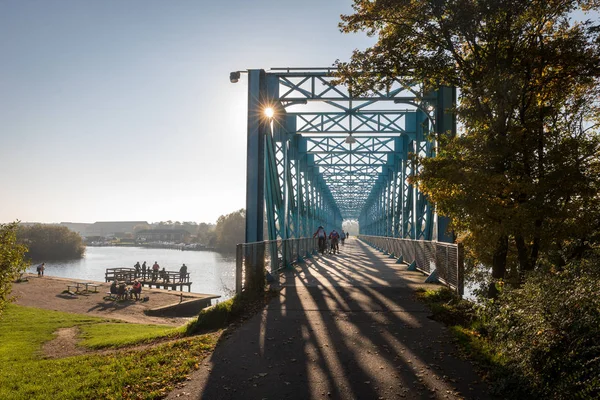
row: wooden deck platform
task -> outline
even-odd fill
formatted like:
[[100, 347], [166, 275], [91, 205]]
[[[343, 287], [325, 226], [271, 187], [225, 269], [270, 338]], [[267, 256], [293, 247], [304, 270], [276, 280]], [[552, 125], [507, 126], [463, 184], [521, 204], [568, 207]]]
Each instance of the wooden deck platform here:
[[144, 274], [141, 273], [137, 274], [135, 268], [107, 268], [105, 274], [105, 282], [111, 282], [115, 280], [121, 281], [125, 281], [126, 284], [131, 285], [137, 278], [143, 286], [153, 287], [158, 288], [176, 290], [179, 286], [179, 291], [183, 291], [183, 287], [187, 287], [188, 292], [191, 292], [191, 288], [190, 273], [186, 273], [182, 278], [179, 271], [159, 271], [159, 275], [155, 276], [152, 270], [148, 271]]

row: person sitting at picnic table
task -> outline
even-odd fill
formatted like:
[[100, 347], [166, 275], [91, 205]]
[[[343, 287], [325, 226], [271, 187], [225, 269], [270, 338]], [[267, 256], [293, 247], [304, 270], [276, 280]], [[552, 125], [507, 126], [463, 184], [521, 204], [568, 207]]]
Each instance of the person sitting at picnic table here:
[[138, 299], [139, 301], [142, 288], [142, 287], [141, 283], [137, 280], [135, 280], [132, 287], [132, 293], [137, 301]]
[[118, 292], [118, 280], [114, 280], [111, 285], [110, 288], [110, 293], [116, 295]]
[[123, 281], [119, 283], [117, 294], [119, 299], [120, 300], [124, 300], [126, 296], [126, 283]]
[[187, 276], [187, 266], [184, 264], [183, 264], [180, 269], [180, 282], [184, 282], [186, 280]]

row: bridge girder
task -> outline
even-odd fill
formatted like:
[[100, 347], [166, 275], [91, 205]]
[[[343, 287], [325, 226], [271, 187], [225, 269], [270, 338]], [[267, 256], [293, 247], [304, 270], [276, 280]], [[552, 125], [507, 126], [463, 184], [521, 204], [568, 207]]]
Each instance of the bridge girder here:
[[[419, 171], [418, 158], [435, 156], [435, 144], [429, 134], [455, 133], [454, 117], [446, 111], [455, 103], [455, 89], [447, 88], [424, 92], [422, 85], [398, 81], [386, 90], [373, 92], [370, 96], [352, 97], [346, 88], [332, 84], [332, 71], [325, 69], [297, 69], [249, 70], [247, 216], [247, 240], [261, 240], [258, 224], [262, 225], [259, 197], [263, 192], [269, 240], [309, 236], [322, 224], [327, 230], [340, 229], [343, 219], [359, 219], [361, 232], [366, 234], [431, 240], [435, 239], [446, 240], [444, 222], [437, 228], [433, 207], [408, 179]], [[264, 116], [265, 107], [275, 109], [274, 116], [270, 119]]]

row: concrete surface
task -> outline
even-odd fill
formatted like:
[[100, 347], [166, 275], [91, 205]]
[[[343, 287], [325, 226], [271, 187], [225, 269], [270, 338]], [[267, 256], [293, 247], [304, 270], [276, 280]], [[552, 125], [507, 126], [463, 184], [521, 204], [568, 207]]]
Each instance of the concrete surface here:
[[481, 383], [472, 365], [458, 356], [450, 334], [444, 326], [430, 319], [428, 309], [414, 298], [414, 288], [424, 285], [424, 274], [406, 271], [407, 267], [386, 256], [352, 237], [341, 250], [343, 254], [318, 256], [280, 277], [281, 293], [270, 304], [220, 343], [211, 357], [204, 360], [188, 382], [171, 393], [168, 398], [211, 399], [481, 399], [488, 398], [486, 386]]

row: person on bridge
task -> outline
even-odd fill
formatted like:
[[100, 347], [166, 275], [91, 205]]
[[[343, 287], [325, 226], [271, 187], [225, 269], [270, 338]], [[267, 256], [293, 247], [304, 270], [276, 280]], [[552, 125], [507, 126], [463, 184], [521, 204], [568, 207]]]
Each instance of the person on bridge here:
[[319, 253], [320, 251], [323, 255], [326, 249], [326, 232], [323, 226], [319, 226], [316, 232], [314, 233], [313, 238], [318, 236], [318, 241]]
[[340, 240], [343, 247], [344, 245], [344, 243], [346, 236], [343, 230], [342, 231], [340, 235]]
[[336, 255], [336, 250], [338, 255], [339, 253], [339, 247], [338, 242], [340, 235], [335, 229], [330, 232], [329, 238], [331, 242], [331, 253]]
[[186, 280], [187, 276], [187, 266], [184, 264], [183, 264], [180, 269], [180, 282], [184, 282]]

